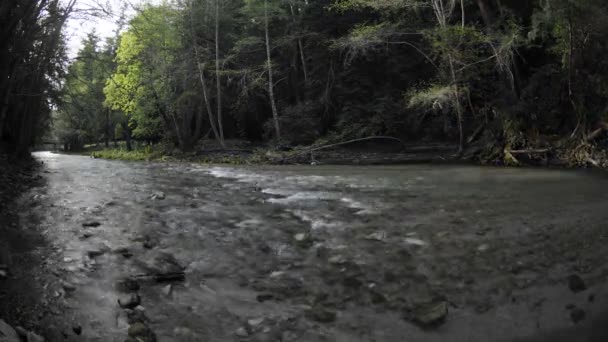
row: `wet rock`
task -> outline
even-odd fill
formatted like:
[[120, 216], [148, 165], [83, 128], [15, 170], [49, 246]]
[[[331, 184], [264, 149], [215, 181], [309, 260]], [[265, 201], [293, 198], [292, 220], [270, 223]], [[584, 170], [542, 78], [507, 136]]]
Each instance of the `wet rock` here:
[[122, 255], [125, 258], [131, 258], [133, 255], [127, 247], [122, 247], [114, 250], [114, 253]]
[[347, 262], [347, 260], [344, 256], [340, 255], [337, 255], [330, 257], [328, 260], [329, 263], [333, 265], [338, 265], [343, 264]]
[[134, 310], [126, 309], [125, 311], [127, 315], [127, 320], [129, 324], [134, 324], [140, 322], [144, 323], [148, 321], [148, 319], [145, 314], [145, 310], [141, 306], [137, 306]]
[[254, 331], [257, 330], [264, 321], [266, 319], [263, 317], [259, 317], [261, 318], [251, 319], [247, 321], [247, 325], [250, 331]]
[[580, 308], [575, 308], [570, 311], [570, 317], [571, 319], [575, 324], [585, 319], [586, 314], [584, 310]]
[[17, 333], [12, 327], [2, 320], [0, 318], [0, 342], [19, 342], [21, 341], [18, 334]]
[[85, 232], [80, 236], [81, 240], [85, 240], [89, 238], [94, 235], [90, 232]]
[[[28, 331], [22, 327], [17, 327], [15, 330], [21, 339], [22, 341], [29, 342], [44, 342], [45, 340], [42, 336], [38, 335], [34, 332]], [[2, 339], [1, 331], [0, 332], [0, 342], [5, 342]]]
[[78, 325], [73, 327], [72, 328], [73, 332], [77, 335], [81, 335], [82, 333], [82, 327]]
[[581, 277], [575, 274], [568, 276], [567, 280], [569, 289], [573, 292], [576, 293], [584, 291], [587, 288], [585, 283]]
[[178, 327], [174, 328], [173, 332], [174, 336], [178, 337], [182, 339], [192, 340], [192, 338], [196, 337], [196, 334], [190, 329], [189, 328], [180, 326], [181, 327]]
[[72, 292], [76, 290], [76, 286], [68, 282], [64, 281], [62, 284], [62, 286], [65, 292]]
[[484, 252], [488, 250], [489, 250], [490, 246], [487, 244], [483, 244], [477, 247], [477, 249], [478, 252]]
[[310, 319], [317, 322], [324, 323], [330, 323], [336, 320], [336, 312], [319, 306], [316, 306], [306, 311], [306, 316]]
[[148, 254], [145, 259], [141, 258], [137, 260], [137, 264], [145, 270], [147, 276], [159, 282], [168, 281], [181, 281], [185, 279], [184, 268], [175, 258], [172, 254], [157, 252], [156, 253]]
[[261, 303], [266, 301], [275, 299], [275, 295], [271, 293], [263, 293], [256, 296], [257, 301]]
[[98, 227], [102, 224], [101, 223], [97, 221], [87, 221], [83, 223], [82, 222], [82, 226], [86, 228], [89, 227], [93, 228]]
[[420, 305], [413, 313], [413, 320], [420, 325], [427, 327], [434, 326], [442, 324], [447, 316], [448, 312], [448, 303], [444, 301]]
[[167, 197], [166, 196], [164, 192], [156, 192], [150, 196], [150, 199], [155, 200], [163, 200]]
[[249, 335], [248, 331], [243, 327], [239, 327], [235, 332], [235, 335], [239, 337], [248, 337]]
[[416, 246], [422, 247], [427, 245], [427, 243], [420, 239], [414, 238], [405, 238], [404, 241], [406, 244]]
[[310, 235], [305, 233], [299, 233], [294, 235], [294, 240], [298, 246], [302, 247], [303, 248], [308, 248], [312, 246], [313, 245], [313, 241]]
[[109, 247], [106, 245], [102, 243], [101, 243], [87, 251], [87, 254], [90, 259], [93, 259], [97, 257], [101, 256], [109, 251]]
[[384, 231], [379, 231], [370, 234], [366, 236], [365, 237], [366, 240], [375, 241], [385, 241], [387, 237], [387, 233]]
[[126, 278], [121, 280], [116, 283], [116, 288], [121, 292], [125, 292], [129, 293], [131, 292], [138, 291], [140, 288], [138, 281], [132, 278]]
[[166, 297], [170, 297], [172, 295], [173, 289], [173, 285], [170, 284], [162, 288], [162, 292]]
[[158, 239], [149, 237], [146, 237], [144, 241], [143, 242], [143, 247], [147, 249], [152, 249], [158, 246], [159, 244], [159, 243]]
[[131, 325], [128, 330], [128, 336], [132, 338], [136, 341], [143, 342], [156, 342], [156, 337], [152, 330], [145, 324], [141, 322], [138, 322]]
[[119, 306], [124, 309], [132, 309], [138, 306], [141, 302], [141, 298], [137, 294], [133, 293], [132, 294], [120, 297], [118, 301]]

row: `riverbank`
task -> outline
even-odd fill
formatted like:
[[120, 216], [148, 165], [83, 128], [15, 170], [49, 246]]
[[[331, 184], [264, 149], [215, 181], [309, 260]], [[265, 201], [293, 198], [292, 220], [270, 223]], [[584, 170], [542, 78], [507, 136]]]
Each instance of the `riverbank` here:
[[103, 159], [133, 161], [182, 162], [209, 164], [254, 165], [398, 165], [431, 163], [436, 164], [464, 164], [502, 166], [525, 166], [559, 168], [591, 168], [608, 169], [608, 147], [601, 144], [579, 143], [571, 141], [562, 141], [555, 144], [532, 148], [513, 148], [489, 144], [471, 144], [462, 154], [458, 154], [456, 146], [443, 143], [405, 144], [401, 145], [365, 144], [325, 148], [321, 145], [306, 146], [279, 149], [271, 147], [250, 145], [240, 142], [222, 149], [218, 146], [210, 146], [198, 149], [194, 152], [185, 153], [175, 149], [169, 149], [161, 145], [138, 147], [129, 152], [123, 147], [80, 152], [81, 154]]
[[[43, 301], [44, 284], [40, 282], [41, 268], [45, 258], [43, 251], [38, 248], [44, 245], [44, 238], [36, 225], [25, 225], [20, 218], [22, 213], [30, 210], [37, 205], [38, 196], [31, 193], [32, 189], [43, 186], [45, 181], [41, 173], [41, 163], [33, 159], [16, 160], [0, 153], [0, 336], [2, 341], [13, 342], [19, 342], [19, 338], [28, 341], [41, 341], [40, 337], [32, 331], [41, 331], [42, 327], [40, 320], [43, 316], [48, 304]], [[32, 216], [32, 223], [37, 220]]]

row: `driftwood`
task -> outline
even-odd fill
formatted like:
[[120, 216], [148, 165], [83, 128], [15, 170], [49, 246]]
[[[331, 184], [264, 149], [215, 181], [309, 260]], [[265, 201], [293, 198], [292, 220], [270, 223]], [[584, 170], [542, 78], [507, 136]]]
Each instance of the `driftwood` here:
[[160, 282], [183, 281], [185, 280], [185, 272], [172, 272], [174, 273], [151, 274], [140, 274], [132, 276], [131, 279], [137, 280], [152, 281]]
[[386, 136], [371, 136], [369, 137], [362, 138], [356, 139], [354, 139], [342, 142], [326, 145], [299, 152], [302, 153], [307, 153], [317, 151], [323, 149], [339, 146], [348, 144], [362, 141], [375, 140], [390, 140], [399, 142], [404, 148], [406, 147], [405, 143], [400, 139], [394, 137]]
[[470, 144], [476, 140], [483, 131], [483, 130], [485, 127], [485, 123], [482, 123], [473, 133], [467, 140], [467, 144]]
[[602, 122], [601, 124], [600, 122], [600, 127], [595, 130], [588, 135], [587, 134], [586, 141], [592, 141], [596, 139], [601, 136], [602, 133], [606, 130], [608, 130], [608, 123]]
[[509, 150], [507, 151], [511, 154], [542, 154], [551, 152], [551, 149], [547, 148], [545, 149], [537, 149], [517, 150]]

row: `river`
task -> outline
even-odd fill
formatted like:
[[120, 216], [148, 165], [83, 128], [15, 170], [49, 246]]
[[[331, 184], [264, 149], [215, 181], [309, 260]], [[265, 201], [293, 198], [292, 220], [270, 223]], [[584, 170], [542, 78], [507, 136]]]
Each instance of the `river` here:
[[[35, 248], [46, 260], [35, 275], [50, 311], [40, 314], [49, 340], [124, 341], [137, 313], [160, 341], [509, 341], [528, 338], [533, 342], [547, 336], [572, 341], [598, 333], [593, 322], [608, 305], [608, 249], [606, 245], [608, 210], [608, 179], [601, 172], [435, 165], [416, 165], [383, 167], [307, 166], [259, 166], [241, 167], [167, 163], [132, 163], [41, 152], [34, 154], [43, 164], [44, 184], [22, 197], [21, 226], [35, 228], [44, 238]], [[118, 300], [134, 291], [142, 302], [132, 311], [119, 307]], [[185, 278], [160, 280], [146, 277], [159, 270], [184, 271]], [[567, 277], [575, 275], [585, 281], [584, 289], [570, 290]], [[125, 279], [136, 279], [138, 284], [124, 288]], [[425, 309], [433, 322], [424, 322]]]

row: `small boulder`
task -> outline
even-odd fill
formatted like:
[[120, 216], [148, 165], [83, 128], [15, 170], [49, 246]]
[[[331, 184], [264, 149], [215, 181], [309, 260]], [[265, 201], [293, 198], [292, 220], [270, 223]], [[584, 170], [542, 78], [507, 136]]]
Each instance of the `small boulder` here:
[[170, 297], [172, 295], [173, 291], [173, 285], [170, 284], [162, 288], [162, 290], [163, 294], [167, 297]]
[[124, 309], [133, 309], [138, 306], [141, 302], [141, 298], [137, 294], [133, 293], [132, 294], [120, 297], [118, 301], [119, 306]]
[[242, 337], [244, 338], [249, 336], [249, 334], [247, 330], [243, 327], [239, 327], [235, 332], [235, 335], [238, 337]]
[[420, 305], [414, 312], [413, 320], [420, 325], [428, 327], [429, 326], [434, 326], [442, 324], [447, 316], [448, 312], [448, 304], [444, 301]]

